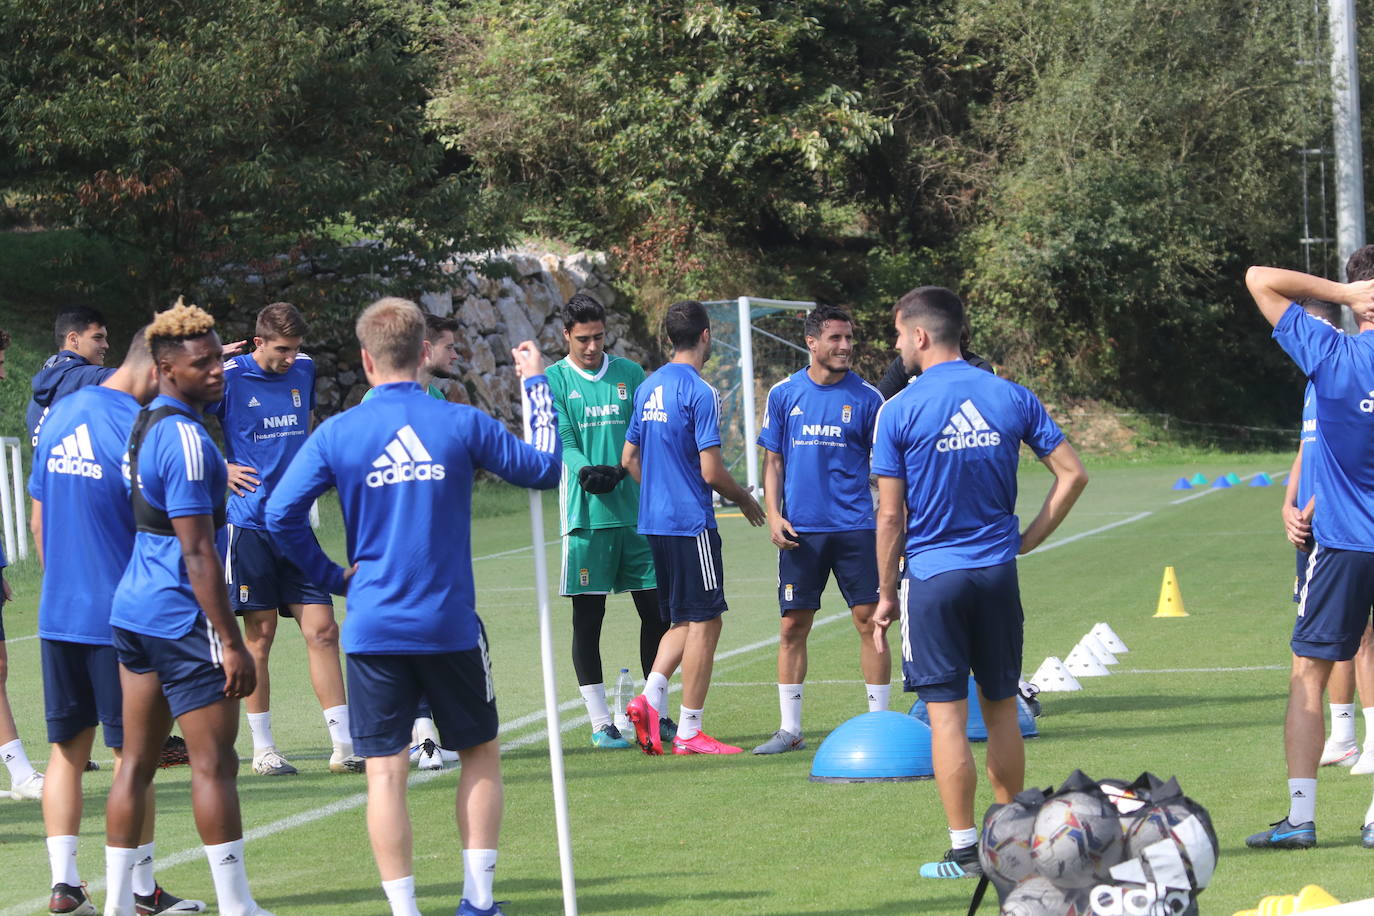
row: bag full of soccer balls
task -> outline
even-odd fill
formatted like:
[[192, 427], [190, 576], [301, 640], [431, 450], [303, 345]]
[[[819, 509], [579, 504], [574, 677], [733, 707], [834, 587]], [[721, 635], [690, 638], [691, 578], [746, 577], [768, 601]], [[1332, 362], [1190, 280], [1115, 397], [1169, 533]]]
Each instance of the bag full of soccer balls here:
[[1162, 781], [1147, 771], [1130, 783], [1118, 780], [1096, 781], [1077, 770], [1056, 790], [1027, 789], [1006, 805], [993, 805], [985, 815], [980, 843], [980, 858], [984, 873], [998, 892], [1003, 916], [1188, 916], [1197, 912], [1196, 897], [1212, 878], [1219, 846], [1209, 816], [1202, 806], [1185, 796], [1176, 780]]

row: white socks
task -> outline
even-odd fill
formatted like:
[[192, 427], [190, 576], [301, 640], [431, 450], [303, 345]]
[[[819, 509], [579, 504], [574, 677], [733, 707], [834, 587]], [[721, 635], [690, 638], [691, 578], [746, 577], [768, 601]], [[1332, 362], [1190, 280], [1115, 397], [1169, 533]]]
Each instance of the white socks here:
[[703, 709], [690, 709], [685, 706], [680, 706], [680, 716], [677, 737], [684, 740], [695, 737], [702, 729]]
[[51, 873], [51, 884], [55, 885], [61, 883], [76, 887], [81, 886], [77, 865], [77, 835], [48, 836], [46, 841]]
[[463, 853], [464, 873], [463, 897], [476, 909], [489, 909], [493, 904], [493, 882], [498, 850], [492, 849], [465, 849]]
[[967, 848], [976, 845], [978, 841], [978, 832], [976, 827], [964, 829], [948, 829], [951, 842], [951, 848], [957, 850]]
[[139, 852], [137, 848], [106, 847], [106, 898], [103, 916], [134, 916], [135, 912], [132, 884], [132, 872]]
[[271, 711], [260, 713], [247, 713], [247, 719], [255, 753], [266, 749], [275, 747], [272, 730], [271, 719]]
[[801, 719], [804, 693], [803, 684], [778, 684], [780, 712], [780, 729], [797, 736], [801, 735]]
[[865, 689], [869, 712], [887, 710], [889, 706], [891, 689], [891, 683], [885, 684], [865, 684]]
[[1317, 780], [1313, 778], [1289, 778], [1288, 783], [1290, 795], [1290, 807], [1288, 815], [1288, 823], [1295, 826], [1314, 821]]
[[333, 744], [344, 756], [352, 756], [353, 750], [350, 728], [349, 709], [347, 703], [322, 710], [323, 716]]
[[224, 916], [252, 916], [256, 907], [249, 887], [244, 860], [244, 842], [242, 838], [226, 843], [205, 846], [204, 850], [209, 864], [216, 893], [218, 912]]
[[413, 874], [402, 878], [382, 882], [382, 887], [391, 908], [392, 916], [421, 916], [417, 903], [415, 893], [415, 880]]
[[0, 758], [5, 764], [9, 772], [12, 786], [29, 779], [35, 771], [25, 752], [20, 739], [16, 739], [0, 747]]
[[132, 874], [132, 887], [134, 895], [143, 896], [149, 896], [155, 893], [156, 883], [154, 876], [154, 858], [155, 842], [149, 842], [138, 847]]
[[660, 717], [664, 716], [667, 710], [668, 678], [657, 672], [651, 672], [646, 679], [644, 690], [643, 694]]
[[1353, 704], [1339, 704], [1329, 703], [1331, 718], [1331, 730], [1329, 740], [1334, 743], [1347, 744], [1355, 744], [1355, 717]]
[[600, 683], [578, 687], [583, 698], [593, 731], [612, 723], [612, 716], [607, 703], [605, 685]]

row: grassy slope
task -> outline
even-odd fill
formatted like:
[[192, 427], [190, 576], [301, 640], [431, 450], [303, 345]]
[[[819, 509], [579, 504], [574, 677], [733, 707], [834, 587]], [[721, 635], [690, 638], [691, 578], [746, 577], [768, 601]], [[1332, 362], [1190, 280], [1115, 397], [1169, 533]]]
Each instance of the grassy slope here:
[[[1028, 747], [1030, 782], [1056, 784], [1075, 766], [1099, 776], [1133, 777], [1144, 768], [1172, 775], [1211, 810], [1223, 842], [1218, 877], [1203, 899], [1206, 912], [1230, 912], [1315, 881], [1346, 901], [1374, 894], [1368, 852], [1358, 847], [1358, 826], [1369, 799], [1370, 781], [1327, 769], [1320, 780], [1321, 849], [1303, 855], [1244, 851], [1243, 837], [1281, 815], [1285, 799], [1280, 734], [1285, 691], [1291, 557], [1277, 528], [1277, 490], [1242, 487], [1171, 506], [1170, 482], [1185, 473], [1274, 471], [1285, 466], [1283, 456], [1256, 456], [1219, 463], [1097, 465], [1093, 484], [1058, 539], [1148, 512], [1149, 516], [1021, 561], [1027, 617], [1027, 668], [1049, 654], [1061, 655], [1096, 621], [1109, 620], [1131, 648], [1114, 676], [1089, 682], [1081, 694], [1047, 695], [1042, 737]], [[584, 912], [696, 913], [705, 907], [748, 913], [963, 912], [972, 884], [918, 881], [914, 869], [947, 846], [934, 784], [818, 785], [806, 780], [814, 749], [833, 726], [863, 710], [851, 628], [840, 618], [813, 633], [806, 716], [809, 750], [776, 758], [662, 759], [590, 750], [583, 723], [565, 733], [579, 894]], [[341, 801], [348, 809], [251, 842], [250, 869], [256, 892], [275, 913], [377, 913], [383, 908], [365, 837], [359, 779], [326, 773], [324, 731], [305, 677], [303, 648], [285, 631], [273, 666], [278, 740], [303, 768], [297, 779], [240, 778], [246, 825], [252, 830]], [[475, 562], [482, 611], [492, 635], [498, 695], [506, 731], [507, 805], [497, 889], [513, 913], [558, 913], [558, 866], [553, 829], [529, 554], [525, 552]], [[762, 534], [729, 517], [722, 520], [731, 604], [707, 714], [713, 734], [749, 746], [777, 727], [772, 644], [748, 648], [776, 634], [774, 554]], [[417, 880], [425, 913], [451, 913], [462, 883], [451, 813], [453, 773], [413, 788]], [[0, 916], [43, 895], [48, 880], [36, 805], [0, 804]], [[179, 893], [210, 894], [191, 825], [185, 768], [161, 773], [160, 847], [165, 855], [190, 849], [186, 863], [164, 871], [164, 882]], [[41, 736], [36, 640], [11, 642], [12, 692], [31, 749]], [[481, 558], [528, 545], [528, 519], [519, 513], [477, 524], [474, 551]], [[634, 663], [633, 613], [627, 599], [613, 599], [603, 642], [607, 669]], [[565, 604], [554, 598], [556, 656], [566, 724], [581, 714], [569, 664]], [[90, 776], [82, 876], [100, 878], [99, 805], [109, 775]], [[1177, 567], [1189, 619], [1151, 620], [1163, 566]], [[32, 632], [33, 598], [28, 595], [6, 616], [13, 639]], [[1024, 512], [1038, 504], [1046, 479], [1042, 469], [1024, 471]], [[821, 617], [843, 612], [830, 593]], [[324, 539], [338, 552], [336, 527]]]

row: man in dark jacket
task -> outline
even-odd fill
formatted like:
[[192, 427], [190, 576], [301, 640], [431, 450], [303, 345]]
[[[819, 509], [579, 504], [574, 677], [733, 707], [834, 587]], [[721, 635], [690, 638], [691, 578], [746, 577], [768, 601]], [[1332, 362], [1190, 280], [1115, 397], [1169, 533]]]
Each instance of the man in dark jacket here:
[[[921, 371], [917, 364], [909, 367], [904, 364], [902, 356], [898, 355], [875, 386], [883, 396], [884, 401], [889, 400], [905, 388], [911, 380], [920, 375]], [[963, 359], [976, 368], [992, 373], [997, 374], [994, 366], [984, 358], [970, 351], [971, 332], [966, 322], [960, 336], [960, 348]]]
[[104, 358], [109, 347], [105, 318], [97, 309], [83, 306], [72, 306], [61, 311], [55, 320], [54, 333], [59, 351], [48, 359], [32, 379], [33, 397], [26, 409], [26, 428], [36, 446], [37, 428], [53, 405], [63, 397], [87, 385], [100, 384], [117, 370], [104, 367]]

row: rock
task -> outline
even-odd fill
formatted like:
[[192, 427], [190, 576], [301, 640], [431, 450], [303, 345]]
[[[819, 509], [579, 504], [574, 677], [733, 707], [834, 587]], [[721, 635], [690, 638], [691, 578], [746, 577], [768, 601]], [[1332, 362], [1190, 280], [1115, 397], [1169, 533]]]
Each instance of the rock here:
[[[503, 297], [495, 301], [495, 306], [505, 326], [507, 340], [517, 343], [526, 340], [534, 339], [537, 335], [537, 330], [526, 311], [522, 306], [522, 300], [515, 297], [507, 298]], [[544, 324], [541, 317], [540, 325]]]
[[490, 301], [478, 296], [469, 295], [464, 300], [459, 310], [458, 316], [460, 321], [466, 326], [477, 333], [489, 333], [496, 330], [498, 322], [498, 316]]
[[453, 313], [453, 300], [452, 291], [443, 291], [441, 292], [428, 292], [421, 295], [420, 304], [432, 314], [441, 317], [447, 317]]
[[338, 383], [345, 388], [350, 387], [356, 383], [359, 379], [358, 374], [351, 370], [338, 372], [337, 379]]
[[517, 252], [510, 255], [509, 262], [521, 277], [536, 276], [543, 272], [543, 266], [538, 257], [522, 252]]
[[472, 374], [485, 375], [494, 372], [496, 368], [496, 361], [491, 347], [486, 338], [477, 335], [467, 339], [464, 343], [463, 348], [467, 349], [469, 354], [466, 359], [460, 359], [463, 368]]

